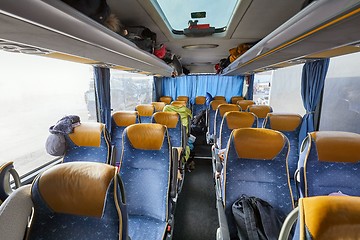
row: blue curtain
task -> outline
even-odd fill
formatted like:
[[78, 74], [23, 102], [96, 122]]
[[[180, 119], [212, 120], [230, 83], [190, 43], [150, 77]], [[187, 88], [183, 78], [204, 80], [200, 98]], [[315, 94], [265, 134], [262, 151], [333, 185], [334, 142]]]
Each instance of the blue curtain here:
[[306, 63], [304, 64], [302, 73], [301, 92], [304, 108], [305, 106], [306, 113], [304, 116], [299, 135], [299, 146], [301, 146], [302, 140], [306, 137], [308, 132], [314, 131], [314, 112], [320, 100], [321, 93], [323, 89], [327, 71], [329, 64], [329, 59], [323, 59], [315, 61]]
[[253, 100], [253, 96], [254, 80], [254, 74], [251, 74], [248, 79], [249, 79], [249, 84], [247, 94], [247, 99], [249, 100]]
[[109, 132], [111, 131], [111, 117], [110, 94], [110, 71], [108, 68], [94, 67], [95, 92], [95, 96], [98, 110], [98, 121], [102, 123], [106, 124], [106, 127]]
[[207, 91], [213, 96], [225, 96], [228, 102], [232, 96], [241, 96], [242, 94], [244, 76], [232, 76], [210, 75], [188, 75], [174, 78], [164, 77], [162, 83], [162, 95], [166, 96], [170, 96], [174, 99], [182, 95], [189, 96], [191, 103], [194, 103], [195, 97], [198, 96], [205, 96]]

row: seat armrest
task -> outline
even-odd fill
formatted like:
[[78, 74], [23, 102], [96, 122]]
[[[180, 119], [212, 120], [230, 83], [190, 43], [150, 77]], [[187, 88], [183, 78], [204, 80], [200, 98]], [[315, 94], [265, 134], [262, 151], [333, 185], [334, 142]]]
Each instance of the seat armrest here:
[[171, 185], [170, 193], [170, 197], [172, 198], [176, 198], [177, 194], [177, 189], [178, 169], [178, 165], [179, 153], [177, 148], [172, 148], [172, 152], [171, 167], [171, 180], [170, 187]]
[[218, 213], [219, 227], [217, 230], [216, 235], [216, 239], [219, 240], [230, 240], [230, 235], [226, 217], [225, 212], [221, 199], [217, 199], [217, 203], [216, 204]]

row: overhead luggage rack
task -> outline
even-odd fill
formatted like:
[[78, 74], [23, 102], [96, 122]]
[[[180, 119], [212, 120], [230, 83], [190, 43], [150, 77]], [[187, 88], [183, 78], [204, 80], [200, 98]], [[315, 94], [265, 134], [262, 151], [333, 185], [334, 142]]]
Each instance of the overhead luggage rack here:
[[360, 32], [357, 30], [360, 23], [360, 0], [354, 0], [338, 1], [334, 0], [319, 0], [314, 2], [283, 24], [267, 36], [223, 70], [223, 75], [229, 75], [250, 74], [256, 72], [266, 71], [301, 63], [310, 59], [325, 58], [360, 51], [360, 48], [355, 46], [360, 42]]
[[155, 56], [140, 49], [134, 44], [128, 40], [72, 8], [61, 1], [53, 0], [21, 0], [17, 1], [5, 0], [0, 2], [0, 39], [16, 44], [48, 50], [48, 54], [45, 50], [43, 55], [46, 56], [95, 65], [109, 66], [118, 69], [152, 75], [167, 76], [171, 76], [172, 68]]

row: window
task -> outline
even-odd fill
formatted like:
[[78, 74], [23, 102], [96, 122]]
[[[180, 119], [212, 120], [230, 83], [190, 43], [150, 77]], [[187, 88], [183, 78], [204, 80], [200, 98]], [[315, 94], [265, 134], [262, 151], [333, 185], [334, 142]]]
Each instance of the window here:
[[149, 104], [152, 102], [153, 86], [153, 77], [134, 73], [130, 73], [123, 71], [111, 69], [110, 72], [111, 77], [110, 81], [111, 93], [111, 106], [114, 111], [119, 111], [124, 110], [133, 111], [136, 105], [141, 104]]
[[0, 125], [0, 140], [1, 144], [0, 155], [1, 161], [14, 161], [14, 165], [20, 176], [56, 158], [46, 153], [44, 145], [49, 134], [48, 128], [66, 115], [72, 114], [80, 116], [81, 121], [89, 121], [89, 115], [86, 99], [94, 102], [94, 94], [86, 93], [89, 89], [89, 84], [92, 85], [93, 68], [91, 66], [43, 57], [15, 53], [11, 53], [0, 51], [1, 72], [0, 73], [0, 106], [2, 114]]
[[[233, 12], [238, 1], [239, 0], [229, 0], [207, 1], [208, 0], [194, 1], [187, 0], [185, 1], [154, 0], [152, 1], [158, 4], [170, 25], [172, 29], [177, 30], [182, 30], [188, 27], [188, 20], [199, 20], [198, 24], [210, 24], [211, 27], [219, 28], [223, 28], [227, 26], [230, 20], [233, 15]], [[206, 18], [197, 18], [191, 19], [191, 12], [206, 12]]]
[[323, 98], [320, 119], [319, 130], [348, 131], [351, 132], [360, 133], [360, 96], [359, 92], [360, 88], [360, 70], [358, 66], [360, 58], [360, 53], [355, 53], [353, 54], [337, 57], [331, 59], [327, 75], [325, 82]]
[[253, 98], [254, 102], [258, 105], [269, 105], [269, 101], [271, 85], [273, 71], [268, 71], [266, 72], [258, 73], [254, 75], [254, 85]]
[[303, 106], [301, 95], [301, 82], [302, 70], [303, 64], [293, 66], [274, 70], [273, 75], [271, 88], [270, 99], [270, 105], [273, 109], [274, 112], [283, 113], [291, 113], [298, 114], [302, 116], [305, 114], [305, 110]]

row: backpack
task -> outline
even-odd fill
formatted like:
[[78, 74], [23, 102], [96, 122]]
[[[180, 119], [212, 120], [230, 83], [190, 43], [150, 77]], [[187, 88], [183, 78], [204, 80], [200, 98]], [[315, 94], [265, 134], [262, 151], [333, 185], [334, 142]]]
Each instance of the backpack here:
[[278, 239], [282, 224], [285, 217], [278, 214], [272, 206], [267, 202], [259, 198], [242, 195], [238, 200], [233, 203], [232, 208], [232, 212], [236, 223], [237, 233], [240, 240], [274, 240]]
[[194, 117], [191, 122], [191, 129], [192, 131], [200, 133], [205, 131], [206, 127], [206, 110], [202, 110], [196, 115]]
[[152, 32], [149, 28], [142, 26], [127, 26], [126, 29], [128, 33], [125, 37], [134, 43], [141, 49], [148, 52], [153, 54], [154, 52], [156, 41], [156, 33]]

